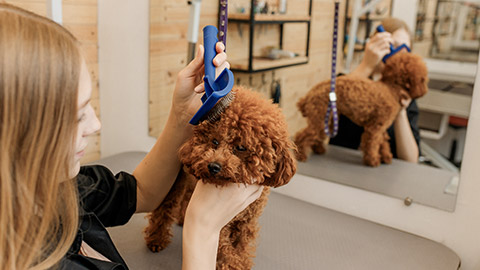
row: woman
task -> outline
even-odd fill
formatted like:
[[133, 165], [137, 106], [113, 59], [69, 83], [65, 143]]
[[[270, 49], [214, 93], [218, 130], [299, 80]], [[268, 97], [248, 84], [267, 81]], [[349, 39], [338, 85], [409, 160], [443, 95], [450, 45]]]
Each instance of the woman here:
[[[92, 87], [88, 71], [76, 40], [66, 29], [45, 18], [7, 4], [0, 4], [0, 145], [1, 149], [0, 170], [0, 266], [4, 269], [128, 269], [116, 250], [104, 227], [125, 224], [133, 213], [153, 211], [165, 197], [172, 185], [180, 168], [180, 163], [176, 154], [178, 147], [190, 136], [192, 131], [188, 121], [200, 105], [199, 95], [204, 91], [200, 84], [203, 70], [203, 47], [200, 48], [195, 59], [179, 73], [174, 93], [172, 108], [165, 128], [152, 149], [131, 175], [123, 172], [115, 176], [103, 166], [81, 167], [79, 161], [87, 144], [86, 138], [100, 129], [100, 124], [90, 103]], [[187, 210], [183, 232], [183, 269], [214, 269], [220, 229], [233, 217], [261, 195], [262, 188], [256, 185], [246, 187], [231, 185], [220, 189], [199, 181]], [[216, 47], [218, 54], [213, 62], [219, 71], [228, 66], [222, 44], [218, 43]]]
[[[365, 54], [359, 66], [349, 74], [365, 78], [371, 78], [377, 81], [381, 76], [381, 71], [383, 67], [382, 59], [386, 54], [390, 53], [390, 43], [395, 47], [405, 44], [410, 47], [411, 45], [411, 39], [407, 25], [403, 21], [393, 18], [383, 19], [381, 23], [384, 26], [385, 32], [377, 33], [366, 43]], [[419, 130], [417, 123], [419, 110], [414, 99], [401, 100], [402, 108], [392, 126], [387, 130], [390, 137], [390, 146], [394, 157], [410, 162], [417, 162], [419, 155], [419, 143], [420, 139]], [[339, 120], [339, 130], [338, 135], [330, 140], [331, 144], [357, 149], [359, 148], [361, 135], [363, 132], [363, 128], [358, 126], [342, 115]]]

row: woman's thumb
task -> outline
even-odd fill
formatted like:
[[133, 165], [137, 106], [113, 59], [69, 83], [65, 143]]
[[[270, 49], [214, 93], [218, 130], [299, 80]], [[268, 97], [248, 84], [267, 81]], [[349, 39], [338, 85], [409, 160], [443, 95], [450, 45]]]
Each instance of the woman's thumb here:
[[201, 45], [199, 45], [195, 58], [190, 62], [184, 70], [187, 77], [190, 76], [196, 76], [196, 75], [202, 67], [203, 65], [203, 57], [204, 47]]

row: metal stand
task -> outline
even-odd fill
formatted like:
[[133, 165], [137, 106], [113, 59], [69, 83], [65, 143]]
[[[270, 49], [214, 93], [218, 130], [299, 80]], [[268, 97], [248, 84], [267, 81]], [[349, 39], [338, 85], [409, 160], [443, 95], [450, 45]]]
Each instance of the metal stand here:
[[187, 35], [187, 39], [189, 43], [188, 48], [187, 64], [191, 62], [193, 60], [195, 56], [196, 44], [198, 40], [199, 24], [200, 18], [201, 4], [201, 0], [189, 0], [188, 3], [190, 6], [190, 13], [188, 30]]
[[59, 24], [61, 24], [63, 23], [62, 12], [62, 0], [49, 0], [46, 2], [47, 8], [47, 16], [51, 19]]
[[353, 0], [352, 16], [350, 22], [348, 44], [348, 48], [344, 72], [349, 74], [351, 63], [353, 58], [356, 35], [358, 27], [360, 17], [367, 13], [372, 11], [373, 9], [381, 0], [373, 0], [364, 6], [361, 6], [361, 0]]

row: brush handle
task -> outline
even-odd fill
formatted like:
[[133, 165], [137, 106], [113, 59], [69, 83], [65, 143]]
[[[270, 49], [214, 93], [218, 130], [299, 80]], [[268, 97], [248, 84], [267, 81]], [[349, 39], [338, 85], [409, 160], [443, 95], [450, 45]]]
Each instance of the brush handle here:
[[[215, 67], [213, 64], [213, 58], [217, 55], [216, 51], [215, 46], [218, 41], [217, 37], [218, 31], [216, 27], [211, 25], [208, 25], [203, 28], [204, 46], [205, 50], [204, 55], [205, 77], [211, 80], [212, 84], [215, 79]], [[212, 93], [206, 93], [208, 97]]]

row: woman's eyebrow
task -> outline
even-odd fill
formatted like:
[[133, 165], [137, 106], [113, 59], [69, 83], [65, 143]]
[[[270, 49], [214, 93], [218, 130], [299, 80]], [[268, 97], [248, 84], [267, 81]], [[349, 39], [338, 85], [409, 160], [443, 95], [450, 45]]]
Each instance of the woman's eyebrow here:
[[91, 100], [91, 98], [90, 98], [82, 104], [79, 108], [80, 109], [84, 108]]

